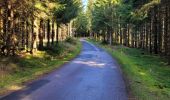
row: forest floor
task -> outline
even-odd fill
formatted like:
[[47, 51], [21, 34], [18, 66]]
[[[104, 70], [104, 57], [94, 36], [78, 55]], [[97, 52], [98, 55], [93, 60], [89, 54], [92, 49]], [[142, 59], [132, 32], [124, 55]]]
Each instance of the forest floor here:
[[102, 45], [100, 41], [90, 40], [89, 41], [94, 43], [103, 48], [107, 51], [115, 58], [116, 58], [119, 63], [120, 63], [122, 71], [124, 74], [125, 79], [128, 91], [129, 96], [129, 100], [169, 100], [170, 96], [170, 65], [168, 65], [167, 60], [157, 55], [152, 55], [145, 51], [140, 49], [130, 48], [119, 45], [111, 46], [103, 44]]
[[26, 53], [16, 57], [0, 57], [0, 95], [2, 95], [24, 88], [24, 85], [38, 78], [39, 78], [57, 68], [62, 67], [60, 66], [66, 63], [70, 60], [74, 58], [80, 53], [81, 49], [81, 43], [77, 41], [74, 43], [62, 42], [55, 48], [60, 50], [52, 51], [48, 50], [44, 51], [37, 51], [34, 55], [26, 54]]

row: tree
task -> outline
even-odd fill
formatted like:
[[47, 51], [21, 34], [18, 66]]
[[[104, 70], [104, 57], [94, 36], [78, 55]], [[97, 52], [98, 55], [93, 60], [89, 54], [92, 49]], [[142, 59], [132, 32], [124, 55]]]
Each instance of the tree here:
[[[55, 31], [54, 27], [55, 29], [56, 23], [58, 27], [60, 23], [61, 24], [67, 24], [78, 15], [80, 0], [65, 0], [67, 1], [59, 0], [0, 0], [0, 49], [1, 49], [0, 53], [4, 55], [14, 55], [18, 52], [25, 50], [31, 53], [32, 55], [37, 48], [37, 41], [39, 49], [43, 50], [43, 49], [45, 45], [46, 35], [47, 37], [47, 47], [54, 44]], [[50, 44], [51, 40], [53, 42]]]
[[66, 25], [73, 19], [77, 16], [78, 16], [79, 10], [80, 12], [81, 5], [81, 1], [79, 0], [63, 0], [65, 1], [61, 0], [56, 0], [60, 3], [58, 4], [61, 4], [60, 8], [58, 10], [54, 10], [54, 13], [55, 19], [57, 23], [57, 33], [56, 38], [58, 42], [58, 34], [59, 30], [58, 30], [61, 25], [64, 24]]
[[[92, 11], [87, 11], [87, 15], [92, 17], [91, 18], [90, 22], [91, 26], [90, 30], [93, 34], [93, 37], [97, 39], [98, 37], [102, 36], [102, 40], [110, 43], [116, 43], [124, 45], [129, 47], [133, 47], [140, 48], [144, 50], [148, 50], [151, 53], [163, 55], [162, 54], [169, 57], [170, 53], [170, 49], [169, 28], [169, 8], [170, 2], [167, 0], [114, 0], [98, 0], [93, 3], [94, 6], [89, 6], [92, 7]], [[91, 0], [88, 1], [91, 3]]]
[[87, 28], [88, 23], [88, 19], [86, 15], [86, 13], [85, 15], [83, 11], [82, 14], [81, 12], [77, 18], [76, 18], [74, 22], [74, 26], [76, 29], [75, 30], [76, 34], [74, 35], [79, 36], [77, 35], [81, 36], [84, 36], [88, 34], [88, 26]]

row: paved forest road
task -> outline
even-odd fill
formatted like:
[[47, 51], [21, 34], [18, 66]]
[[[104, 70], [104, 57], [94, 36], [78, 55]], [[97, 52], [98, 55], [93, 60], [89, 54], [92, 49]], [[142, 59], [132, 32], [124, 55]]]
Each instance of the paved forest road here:
[[125, 88], [125, 85], [118, 67], [115, 60], [113, 60], [111, 56], [101, 49], [91, 44], [86, 41], [82, 40], [83, 45], [83, 49], [80, 55], [69, 63], [65, 65], [61, 68], [39, 80], [36, 81], [31, 84], [30, 84], [23, 90], [22, 90], [15, 92], [4, 98], [1, 100], [127, 100], [127, 96]]

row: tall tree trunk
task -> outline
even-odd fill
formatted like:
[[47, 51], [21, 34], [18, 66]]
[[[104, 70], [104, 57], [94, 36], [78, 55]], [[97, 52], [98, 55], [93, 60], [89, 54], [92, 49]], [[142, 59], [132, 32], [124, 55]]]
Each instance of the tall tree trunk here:
[[112, 45], [113, 41], [113, 28], [110, 28], [110, 33], [109, 31], [110, 37], [109, 42], [110, 40], [110, 45]]
[[56, 36], [56, 41], [58, 44], [59, 40], [59, 24], [57, 23]]
[[31, 33], [32, 33], [31, 37], [32, 35], [31, 40], [31, 49], [30, 53], [33, 54], [34, 54], [34, 53], [36, 50], [37, 49], [36, 40], [37, 35], [36, 34], [34, 31], [34, 18], [32, 16], [31, 21]]
[[162, 21], [160, 13], [161, 13], [161, 10], [159, 9], [161, 9], [159, 5], [158, 7], [158, 11], [157, 15], [158, 13], [157, 18], [157, 27], [158, 41], [158, 53], [161, 54], [162, 52], [162, 31], [161, 33], [162, 29], [162, 25], [161, 21]]
[[7, 55], [10, 55], [11, 51], [12, 48], [13, 50], [12, 54], [14, 55], [15, 51], [14, 53], [14, 39], [13, 38], [15, 37], [13, 33], [14, 33], [13, 30], [13, 16], [12, 5], [11, 1], [7, 1], [8, 6], [6, 7], [8, 8], [7, 13], [8, 17], [6, 18], [8, 19], [7, 24], [7, 35], [8, 33], [7, 38], [6, 44], [7, 46]]
[[148, 20], [145, 24], [145, 48], [148, 52], [149, 51], [148, 48], [149, 36], [149, 30], [148, 32], [149, 29]]
[[51, 46], [50, 45], [50, 19], [48, 19], [47, 22], [47, 47]]
[[123, 42], [123, 37], [122, 28], [121, 23], [119, 29], [120, 39], [120, 43], [122, 46]]
[[29, 43], [29, 32], [28, 25], [28, 21], [26, 21], [26, 50], [28, 53]]
[[127, 39], [126, 46], [128, 46], [129, 48], [130, 44], [130, 27], [128, 23], [127, 26], [127, 34], [126, 32], [127, 36]]
[[123, 43], [126, 47], [128, 45], [127, 41], [128, 43], [128, 35], [127, 37], [128, 33], [127, 35], [128, 30], [128, 26], [127, 28], [128, 24], [127, 23], [124, 27], [123, 32], [123, 41], [124, 39]]
[[152, 21], [150, 22], [149, 33], [149, 48], [151, 54], [152, 52], [152, 28], [153, 24], [152, 26]]
[[39, 31], [39, 49], [42, 50], [43, 48], [43, 20], [41, 18], [40, 22]]
[[153, 27], [154, 41], [154, 53], [157, 54], [158, 54], [158, 36], [157, 31], [158, 33], [157, 24], [157, 13], [156, 13], [158, 8], [156, 7], [158, 6], [154, 7], [154, 18]]
[[21, 23], [21, 28], [22, 40], [22, 48], [26, 49], [25, 48], [25, 29], [24, 31], [25, 27], [25, 22], [22, 18]]
[[167, 26], [168, 24], [167, 30], [168, 34], [167, 32], [168, 36], [168, 55], [169, 65], [170, 63], [170, 5], [169, 7], [170, 2], [168, 2], [167, 7]]
[[52, 45], [54, 45], [54, 38], [55, 34], [54, 27], [54, 21], [52, 21], [52, 36], [51, 34], [52, 41]]
[[7, 17], [8, 19], [7, 12], [7, 8], [5, 8], [4, 12], [3, 12], [5, 16], [4, 15], [3, 22], [3, 39], [4, 45], [5, 47], [7, 40], [6, 42], [7, 36]]
[[165, 9], [165, 13], [164, 26], [164, 43], [165, 51], [165, 55], [168, 55], [168, 6], [166, 5]]

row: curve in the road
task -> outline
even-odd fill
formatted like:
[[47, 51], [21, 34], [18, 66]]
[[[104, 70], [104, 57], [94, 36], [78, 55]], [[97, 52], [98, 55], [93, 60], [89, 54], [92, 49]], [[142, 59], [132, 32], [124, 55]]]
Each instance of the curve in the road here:
[[127, 97], [125, 85], [117, 63], [116, 62], [110, 55], [103, 50], [88, 42], [84, 40], [82, 40], [83, 48], [81, 54], [76, 58], [65, 65], [61, 68], [41, 79], [34, 82], [30, 84], [24, 89], [13, 93], [1, 99], [4, 100], [127, 100]]

